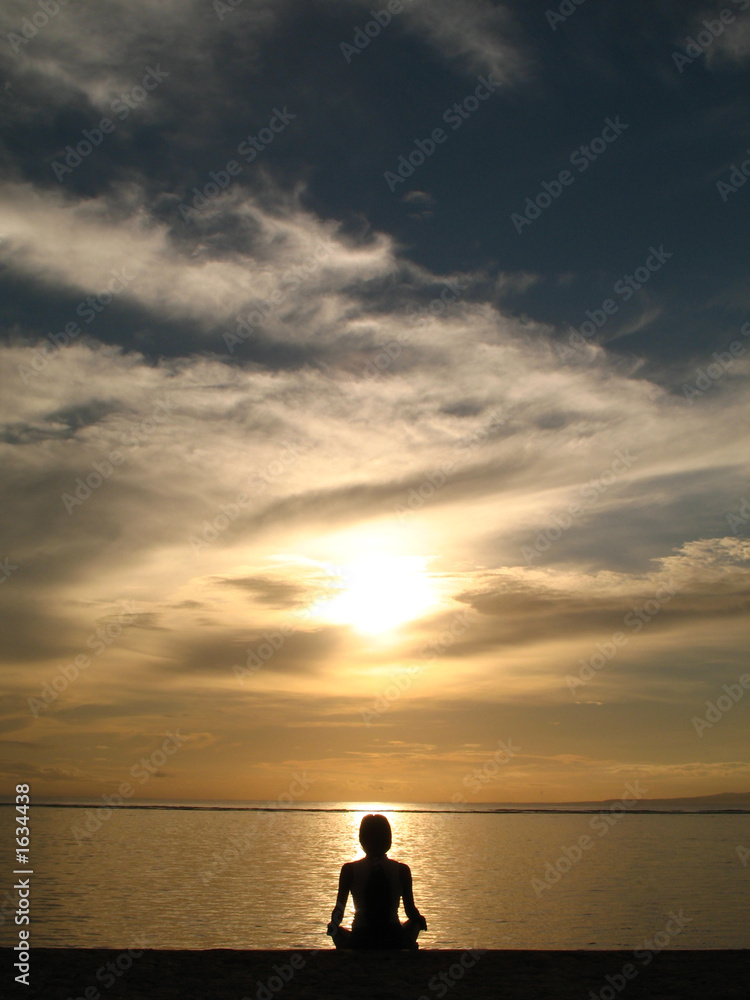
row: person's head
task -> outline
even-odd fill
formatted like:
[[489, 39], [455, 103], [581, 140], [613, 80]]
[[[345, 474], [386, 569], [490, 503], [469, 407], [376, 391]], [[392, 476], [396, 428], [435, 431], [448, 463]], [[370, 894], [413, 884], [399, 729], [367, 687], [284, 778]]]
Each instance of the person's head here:
[[382, 814], [369, 814], [364, 816], [360, 824], [359, 835], [360, 844], [367, 855], [379, 855], [387, 853], [392, 843], [392, 833], [388, 819]]

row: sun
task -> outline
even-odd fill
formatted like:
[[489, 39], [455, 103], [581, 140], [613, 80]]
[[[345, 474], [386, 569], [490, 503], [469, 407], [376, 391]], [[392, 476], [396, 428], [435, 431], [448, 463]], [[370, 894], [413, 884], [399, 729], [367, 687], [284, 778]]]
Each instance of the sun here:
[[374, 554], [359, 558], [341, 567], [339, 573], [342, 590], [319, 610], [325, 618], [337, 624], [349, 624], [358, 631], [372, 635], [385, 633], [427, 612], [437, 602], [426, 568], [427, 559], [423, 557]]

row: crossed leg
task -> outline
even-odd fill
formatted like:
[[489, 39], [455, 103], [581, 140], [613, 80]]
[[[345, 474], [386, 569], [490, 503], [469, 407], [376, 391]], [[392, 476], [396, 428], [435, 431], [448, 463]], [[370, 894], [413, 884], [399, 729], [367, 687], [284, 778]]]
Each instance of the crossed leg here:
[[[400, 925], [400, 931], [401, 943], [389, 947], [414, 949], [418, 947], [417, 940], [421, 927], [416, 921], [408, 920]], [[352, 941], [352, 931], [346, 928], [338, 927], [332, 939], [336, 949], [347, 949], [363, 947], [358, 941]]]
[[333, 935], [332, 939], [336, 949], [345, 949], [351, 947], [351, 931], [345, 928], [338, 927]]

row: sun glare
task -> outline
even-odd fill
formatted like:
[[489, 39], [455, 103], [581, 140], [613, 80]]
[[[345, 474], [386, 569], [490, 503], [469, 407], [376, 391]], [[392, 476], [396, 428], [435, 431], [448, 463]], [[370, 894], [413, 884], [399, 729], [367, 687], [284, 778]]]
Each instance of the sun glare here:
[[422, 557], [406, 556], [372, 555], [357, 560], [341, 568], [342, 590], [320, 610], [327, 619], [336, 623], [347, 624], [366, 634], [380, 634], [388, 631], [427, 612], [437, 601], [425, 567], [426, 559]]

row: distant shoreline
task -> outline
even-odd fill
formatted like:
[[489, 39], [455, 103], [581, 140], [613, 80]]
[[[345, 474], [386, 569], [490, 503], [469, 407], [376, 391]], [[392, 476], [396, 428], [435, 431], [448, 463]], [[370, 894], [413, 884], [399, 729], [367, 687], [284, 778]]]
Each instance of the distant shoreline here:
[[[444, 809], [432, 808], [400, 808], [380, 807], [388, 813], [482, 815], [505, 814], [555, 814], [578, 815], [595, 814], [617, 807], [626, 815], [705, 815], [750, 814], [750, 808], [628, 808], [623, 811], [619, 800], [576, 808], [560, 806], [504, 807], [486, 809], [476, 808], [461, 808], [448, 806]], [[295, 805], [235, 805], [167, 804], [131, 803], [118, 805], [107, 803], [107, 807], [117, 810], [141, 810], [259, 812], [309, 813], [356, 813], [362, 811], [361, 807], [331, 807]], [[67, 803], [35, 803], [32, 808], [67, 808], [82, 809], [103, 807], [100, 799], [85, 802]], [[0, 802], [0, 807], [13, 807], [13, 802]]]

